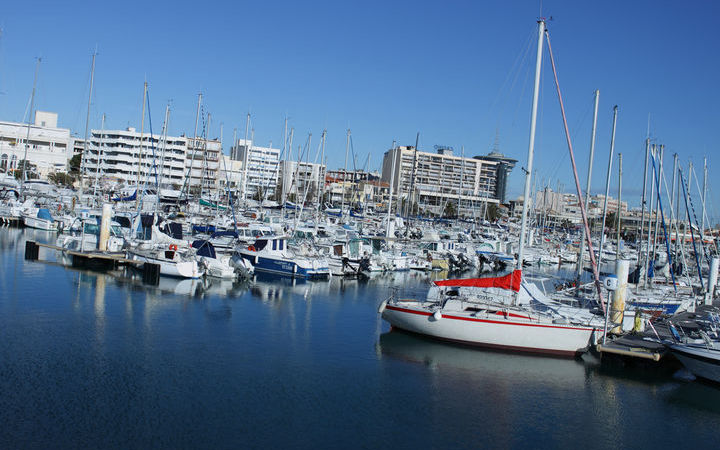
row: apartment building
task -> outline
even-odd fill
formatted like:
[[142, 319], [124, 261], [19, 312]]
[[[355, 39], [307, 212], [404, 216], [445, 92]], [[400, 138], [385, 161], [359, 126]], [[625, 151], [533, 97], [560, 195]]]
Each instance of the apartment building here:
[[[66, 172], [68, 160], [71, 156], [68, 152], [71, 145], [70, 130], [57, 127], [58, 114], [52, 112], [36, 111], [33, 124], [0, 121], [0, 171], [7, 172], [21, 169], [21, 162], [25, 157], [30, 166], [34, 166], [37, 175], [41, 178], [47, 178], [48, 174], [55, 172]], [[25, 169], [30, 170], [29, 166]]]
[[497, 186], [498, 161], [488, 160], [481, 160], [456, 156], [450, 147], [436, 147], [436, 152], [427, 152], [418, 150], [411, 146], [401, 146], [388, 150], [384, 155], [381, 182], [390, 183], [395, 199], [401, 203], [410, 197], [422, 210], [438, 215], [443, 214], [448, 203], [452, 202], [460, 215], [472, 215], [480, 211], [486, 203], [499, 203], [496, 190]]

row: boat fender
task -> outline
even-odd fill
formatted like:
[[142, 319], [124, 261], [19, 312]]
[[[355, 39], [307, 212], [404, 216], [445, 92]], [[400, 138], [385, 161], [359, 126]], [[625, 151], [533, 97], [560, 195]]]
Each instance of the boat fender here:
[[434, 320], [437, 321], [441, 320], [442, 318], [442, 314], [438, 309], [433, 315]]
[[248, 248], [248, 251], [254, 251], [252, 252], [256, 251], [255, 247], [252, 245], [251, 244]]
[[382, 314], [386, 308], [386, 306], [388, 301], [387, 299], [380, 303], [378, 310], [378, 313]]
[[178, 250], [178, 246], [175, 244], [170, 244], [169, 246], [169, 250], [176, 251]]

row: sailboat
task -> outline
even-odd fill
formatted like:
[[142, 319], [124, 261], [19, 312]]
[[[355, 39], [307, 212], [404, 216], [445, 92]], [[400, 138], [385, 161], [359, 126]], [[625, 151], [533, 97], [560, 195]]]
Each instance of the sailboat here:
[[[382, 302], [378, 311], [392, 327], [451, 342], [516, 351], [572, 356], [582, 353], [595, 344], [603, 325], [603, 320], [586, 309], [571, 307], [550, 300], [532, 283], [522, 280], [523, 249], [527, 225], [528, 201], [523, 206], [517, 269], [503, 277], [439, 280], [424, 299], [407, 299], [394, 295]], [[541, 64], [543, 40], [545, 29], [545, 20], [538, 20], [538, 42], [525, 189], [525, 199], [529, 198]]]

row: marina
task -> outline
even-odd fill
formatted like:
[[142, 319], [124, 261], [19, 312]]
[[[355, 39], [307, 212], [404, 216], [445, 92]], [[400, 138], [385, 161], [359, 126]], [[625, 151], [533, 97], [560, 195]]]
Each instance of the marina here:
[[[712, 445], [720, 420], [720, 228], [715, 199], [713, 123], [717, 123], [720, 92], [706, 75], [717, 73], [716, 61], [706, 58], [720, 43], [711, 32], [720, 7], [660, 5], [561, 5], [514, 5], [495, 4], [337, 5], [209, 3], [207, 25], [184, 5], [141, 5], [142, 10], [162, 9], [162, 20], [138, 18], [132, 0], [108, 20], [92, 8], [52, 38], [45, 17], [70, 19], [72, 8], [14, 6], [0, 33], [0, 61], [8, 43], [12, 62], [0, 72], [0, 378], [0, 448], [668, 448]], [[671, 37], [655, 32], [659, 22], [681, 30]], [[71, 55], [100, 35], [91, 54]], [[34, 45], [50, 55], [27, 62]]]
[[[181, 280], [162, 277], [158, 285], [146, 284], [131, 271], [96, 272], [45, 262], [24, 260], [25, 241], [51, 241], [47, 232], [32, 229], [0, 228], [0, 280], [4, 295], [0, 301], [1, 378], [0, 440], [7, 449], [21, 444], [40, 447], [190, 446], [315, 447], [318, 441], [353, 447], [359, 440], [370, 446], [402, 445], [475, 447], [505, 442], [509, 447], [524, 446], [530, 439], [537, 448], [587, 446], [604, 448], [619, 440], [654, 446], [705, 444], [714, 440], [714, 430], [720, 423], [720, 392], [715, 385], [697, 381], [681, 367], [660, 370], [603, 364], [598, 356], [587, 354], [578, 359], [540, 357], [455, 346], [392, 330], [377, 314], [377, 303], [400, 285], [423, 291], [438, 274], [415, 271], [382, 274], [366, 281], [336, 277], [321, 282], [259, 277], [251, 282], [229, 282], [221, 279]], [[33, 282], [40, 276], [52, 290]], [[656, 423], [673, 423], [659, 429]]]

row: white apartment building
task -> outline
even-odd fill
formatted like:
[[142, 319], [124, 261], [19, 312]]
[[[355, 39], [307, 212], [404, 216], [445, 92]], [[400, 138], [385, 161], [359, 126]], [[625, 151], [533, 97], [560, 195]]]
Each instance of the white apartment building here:
[[187, 141], [185, 167], [185, 175], [190, 174], [189, 185], [196, 189], [202, 184], [202, 190], [217, 188], [220, 157], [222, 153], [222, 146], [220, 141], [215, 139], [211, 140], [186, 138], [182, 137]]
[[233, 192], [239, 190], [242, 182], [243, 169], [242, 161], [238, 161], [231, 159], [231, 157], [227, 155], [221, 155], [218, 172], [218, 184], [221, 189], [226, 189], [228, 185]]
[[36, 111], [34, 123], [29, 126], [29, 140], [28, 138], [28, 124], [0, 121], [0, 171], [5, 172], [21, 169], [20, 163], [25, 157], [26, 151], [28, 163], [35, 166], [39, 178], [46, 178], [49, 173], [56, 172], [66, 172], [68, 160], [71, 156], [68, 152], [71, 145], [70, 130], [57, 127], [57, 114], [52, 112]]
[[289, 198], [294, 198], [296, 202], [300, 202], [304, 197], [306, 201], [317, 201], [323, 186], [325, 180], [326, 166], [321, 164], [304, 162], [290, 161], [280, 161], [280, 174], [281, 200], [283, 201]]
[[[123, 130], [92, 130], [87, 142], [87, 152], [83, 160], [83, 170], [87, 178], [99, 177], [106, 181], [121, 183], [127, 185], [135, 185], [139, 177], [140, 183], [157, 184], [167, 187], [182, 187], [188, 174], [192, 175], [189, 181], [191, 187], [197, 187], [203, 179], [205, 188], [214, 188], [216, 183], [220, 142], [198, 139], [194, 152], [192, 146], [193, 140], [182, 136], [165, 138], [157, 134], [142, 133], [142, 141], [141, 134], [134, 127]], [[84, 142], [77, 139], [74, 148], [84, 148]]]
[[[471, 215], [484, 207], [484, 203], [498, 203], [494, 190], [497, 185], [496, 179], [498, 162], [455, 156], [451, 149], [439, 148], [436, 153], [419, 151], [411, 146], [400, 146], [386, 152], [384, 156], [381, 181], [392, 185], [394, 199], [401, 202], [411, 196], [413, 203], [417, 203], [421, 209], [437, 214], [442, 214], [448, 201], [458, 206], [458, 213], [462, 215]], [[414, 186], [411, 191], [414, 175]]]
[[278, 184], [280, 168], [280, 149], [276, 149], [271, 147], [260, 147], [253, 144], [251, 140], [237, 139], [236, 143], [231, 149], [231, 155], [234, 160], [241, 161], [244, 165], [247, 161], [247, 180], [239, 186], [239, 190], [242, 191], [244, 185], [245, 190], [244, 194], [248, 197], [255, 197], [259, 191], [263, 193], [264, 198], [270, 198], [274, 196]]

